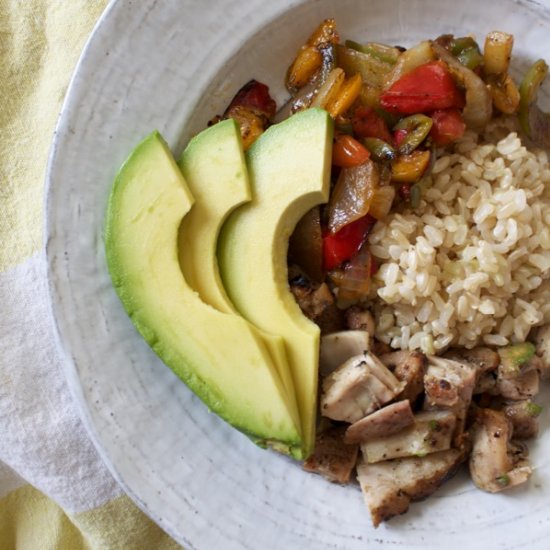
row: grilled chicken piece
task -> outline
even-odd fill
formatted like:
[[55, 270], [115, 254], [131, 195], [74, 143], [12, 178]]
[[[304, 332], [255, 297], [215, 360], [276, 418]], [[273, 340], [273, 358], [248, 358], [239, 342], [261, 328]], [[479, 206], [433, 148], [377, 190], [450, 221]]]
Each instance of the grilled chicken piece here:
[[424, 379], [424, 383], [426, 394], [426, 402], [431, 407], [453, 407], [465, 403], [469, 405], [472, 393], [475, 383], [475, 370], [469, 365], [457, 362], [457, 361], [431, 356], [428, 359], [428, 365]]
[[369, 333], [370, 337], [373, 338], [375, 327], [374, 319], [371, 313], [367, 310], [362, 309], [358, 306], [353, 306], [348, 308], [345, 314], [345, 318], [347, 327], [352, 330], [363, 330]]
[[371, 350], [373, 353], [379, 357], [383, 355], [391, 352], [392, 350], [391, 346], [381, 341], [374, 338], [371, 344]]
[[539, 428], [538, 421], [538, 417], [542, 411], [542, 407], [530, 400], [512, 401], [506, 401], [499, 395], [484, 394], [478, 401], [475, 407], [471, 407], [469, 419], [473, 422], [475, 419], [475, 412], [478, 408], [486, 408], [503, 412], [506, 417], [509, 421], [512, 428], [512, 437], [517, 440], [523, 440], [537, 437]]
[[530, 399], [538, 393], [539, 389], [539, 376], [538, 365], [541, 359], [536, 356], [527, 361], [521, 368], [521, 371], [517, 374], [507, 371], [499, 366], [496, 387], [496, 392], [506, 399], [511, 400], [523, 400]]
[[521, 458], [519, 460], [514, 452], [514, 447], [509, 445], [512, 432], [511, 425], [504, 412], [490, 409], [477, 409], [476, 414], [476, 419], [471, 431], [473, 446], [469, 463], [470, 473], [476, 486], [483, 490], [494, 493], [520, 484], [526, 481], [533, 471], [527, 461]]
[[475, 394], [486, 393], [490, 393], [494, 391], [496, 386], [496, 373], [500, 360], [498, 353], [490, 348], [484, 347], [480, 347], [471, 349], [459, 348], [454, 348], [445, 353], [443, 357], [449, 359], [454, 360], [460, 363], [465, 363], [476, 369], [476, 383], [473, 392]]
[[399, 432], [414, 423], [414, 417], [409, 400], [404, 400], [386, 406], [357, 421], [347, 428], [344, 439], [348, 443], [361, 443], [373, 438], [388, 436]]
[[371, 351], [349, 359], [323, 380], [322, 389], [323, 389], [320, 401], [322, 415], [332, 419], [353, 423], [376, 410], [393, 399], [402, 391], [402, 385]]
[[424, 379], [424, 385], [426, 394], [423, 408], [427, 410], [440, 409], [446, 409], [456, 413], [457, 422], [453, 439], [453, 444], [458, 447], [462, 446], [467, 414], [469, 409], [476, 380], [476, 369], [469, 364], [456, 362], [458, 361], [431, 356], [428, 359], [428, 365]]
[[[324, 309], [322, 313], [313, 320], [320, 328], [321, 335], [329, 334], [335, 332], [342, 330], [344, 327], [343, 311], [337, 307], [336, 302], [334, 302]], [[326, 290], [330, 290], [326, 286]]]
[[290, 289], [302, 311], [308, 318], [312, 320], [317, 317], [328, 307], [334, 303], [334, 297], [326, 284], [318, 285], [314, 285], [310, 279], [298, 271], [296, 275], [289, 280]]
[[496, 369], [500, 362], [498, 353], [490, 348], [484, 347], [480, 347], [471, 349], [461, 348], [454, 348], [447, 351], [443, 356], [445, 358], [451, 359], [461, 363], [467, 363], [476, 368], [478, 373], [484, 373]]
[[320, 346], [319, 369], [321, 376], [327, 376], [338, 367], [350, 358], [364, 353], [370, 349], [369, 342], [369, 335], [366, 331], [360, 330], [348, 330], [324, 335], [321, 339]]
[[358, 455], [358, 445], [346, 443], [343, 439], [345, 427], [332, 427], [317, 435], [313, 454], [304, 462], [303, 467], [306, 471], [319, 474], [332, 482], [344, 484], [349, 482], [351, 474], [356, 464]]
[[290, 289], [293, 294], [296, 301], [304, 314], [319, 326], [322, 334], [326, 334], [341, 330], [344, 326], [343, 313], [337, 306], [333, 295], [326, 283], [319, 285], [313, 284], [304, 274], [299, 274], [291, 278], [290, 283]]
[[529, 439], [537, 436], [539, 431], [538, 418], [542, 408], [530, 400], [510, 402], [504, 406], [503, 411], [507, 419], [511, 422], [513, 430], [513, 437], [516, 439]]
[[495, 394], [498, 392], [497, 385], [497, 370], [493, 371], [488, 371], [477, 375], [476, 379], [476, 383], [473, 390], [473, 394], [477, 395], [482, 394]]
[[520, 466], [529, 466], [528, 459], [529, 454], [529, 450], [527, 445], [524, 441], [516, 439], [512, 439], [509, 443], [508, 448], [508, 453], [511, 459], [514, 468]]
[[542, 360], [539, 366], [540, 370], [541, 379], [550, 379], [550, 325], [545, 325], [547, 326], [538, 327], [534, 333], [534, 341], [536, 348], [536, 354]]
[[424, 390], [424, 380], [426, 361], [426, 357], [423, 353], [416, 351], [397, 351], [391, 353], [383, 354], [380, 358], [383, 363], [390, 368], [398, 380], [402, 381], [405, 385], [403, 391], [398, 397], [400, 399], [408, 399], [412, 404]]
[[417, 414], [414, 418], [414, 424], [405, 428], [400, 432], [390, 435], [384, 435], [370, 439], [361, 445], [362, 456], [369, 463], [374, 463], [390, 459], [414, 456], [422, 456], [440, 451], [448, 450], [451, 446], [451, 440], [456, 426], [456, 415], [450, 411], [430, 411]]
[[464, 450], [452, 449], [435, 453], [422, 458], [406, 458], [370, 464], [360, 458], [357, 466], [358, 478], [365, 501], [369, 509], [375, 528], [382, 522], [407, 511], [411, 502], [422, 500], [434, 492], [443, 482], [452, 477], [466, 456]]

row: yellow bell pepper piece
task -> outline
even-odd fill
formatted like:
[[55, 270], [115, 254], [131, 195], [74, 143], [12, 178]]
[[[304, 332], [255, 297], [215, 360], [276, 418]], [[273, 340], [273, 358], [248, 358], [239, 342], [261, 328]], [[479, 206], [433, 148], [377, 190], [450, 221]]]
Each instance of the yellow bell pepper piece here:
[[362, 80], [360, 74], [356, 74], [348, 79], [341, 85], [337, 95], [326, 105], [326, 109], [333, 118], [343, 115], [353, 104], [359, 96], [362, 86]]
[[430, 158], [430, 151], [425, 150], [421, 151], [417, 150], [407, 155], [401, 155], [393, 162], [391, 167], [392, 175], [392, 181], [403, 183], [413, 183], [418, 181], [422, 176], [429, 164]]

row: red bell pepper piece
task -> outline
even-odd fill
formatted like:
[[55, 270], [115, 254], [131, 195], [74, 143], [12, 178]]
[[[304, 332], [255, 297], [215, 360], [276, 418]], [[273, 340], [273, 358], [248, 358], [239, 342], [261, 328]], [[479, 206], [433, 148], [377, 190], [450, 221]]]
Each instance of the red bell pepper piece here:
[[386, 91], [380, 96], [380, 103], [383, 109], [393, 113], [406, 114], [422, 113], [441, 109], [460, 108], [464, 107], [464, 99], [463, 94], [456, 85], [446, 65], [441, 61], [431, 61], [418, 67], [398, 80]]
[[388, 143], [391, 143], [391, 135], [384, 119], [374, 110], [372, 108], [363, 106], [358, 108], [354, 113], [351, 120], [354, 134], [360, 137], [374, 137], [382, 140]]
[[466, 126], [464, 122], [461, 114], [458, 109], [449, 109], [447, 110], [440, 110], [434, 111], [431, 115], [433, 122], [430, 135], [436, 146], [445, 146], [459, 139], [464, 134]]
[[407, 130], [403, 129], [399, 129], [394, 131], [394, 142], [396, 147], [399, 147], [407, 135], [408, 134]]
[[370, 152], [358, 141], [351, 136], [343, 134], [336, 137], [333, 147], [332, 156], [332, 161], [333, 165], [344, 168], [348, 168], [362, 164], [368, 160], [370, 156]]
[[247, 108], [256, 113], [265, 115], [269, 120], [275, 115], [276, 109], [276, 103], [270, 96], [268, 86], [255, 80], [251, 80], [239, 90], [232, 100], [225, 113], [230, 111], [232, 107], [241, 106]]
[[363, 244], [376, 220], [368, 214], [348, 224], [334, 234], [327, 231], [323, 236], [323, 265], [325, 270], [329, 271], [337, 267], [354, 256]]

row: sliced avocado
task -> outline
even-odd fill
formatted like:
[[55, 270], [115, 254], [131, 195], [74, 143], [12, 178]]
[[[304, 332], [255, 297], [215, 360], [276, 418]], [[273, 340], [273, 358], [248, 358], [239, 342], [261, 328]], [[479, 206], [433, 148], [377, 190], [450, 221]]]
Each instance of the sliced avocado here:
[[204, 303], [183, 277], [178, 260], [177, 241], [179, 225], [193, 205], [193, 198], [177, 165], [161, 136], [156, 131], [137, 146], [116, 177], [109, 200], [105, 233], [107, 262], [114, 286], [126, 310], [137, 329], [159, 356], [204, 402], [211, 410], [261, 445], [270, 445], [291, 454], [302, 445], [299, 423], [271, 357], [263, 341], [243, 318], [233, 313], [224, 313]]
[[500, 357], [500, 367], [503, 373], [509, 376], [519, 375], [521, 370], [522, 365], [533, 357], [535, 353], [535, 346], [530, 342], [525, 342], [497, 349]]
[[195, 200], [193, 207], [183, 220], [180, 227], [179, 238], [180, 262], [182, 271], [189, 285], [196, 290], [204, 301], [221, 311], [236, 312], [227, 295], [220, 278], [216, 255], [208, 251], [215, 251], [219, 231], [225, 219], [235, 207], [250, 200], [251, 196], [246, 165], [239, 128], [233, 118], [220, 122], [201, 132], [189, 142], [178, 163], [188, 187]]
[[[233, 209], [251, 199], [251, 193], [240, 130], [235, 120], [230, 119], [220, 122], [201, 132], [189, 142], [178, 163], [188, 187], [196, 201], [180, 225], [178, 246], [180, 266], [189, 285], [198, 292], [202, 300], [222, 312], [238, 313], [226, 293], [221, 280], [216, 255], [216, 246], [221, 226]], [[282, 337], [263, 332], [250, 323], [250, 329], [265, 342], [285, 387], [289, 402], [293, 406], [295, 417], [299, 417], [294, 385]]]
[[300, 218], [313, 206], [328, 201], [332, 138], [332, 121], [326, 112], [320, 109], [308, 109], [266, 130], [247, 152], [247, 159], [252, 190], [252, 200], [238, 208], [228, 219], [221, 231], [218, 246], [218, 257], [222, 279], [229, 297], [243, 316], [263, 330], [283, 336], [286, 346], [298, 399], [306, 457], [310, 454], [314, 446], [316, 411], [320, 336], [318, 327], [303, 315], [289, 289], [287, 278], [287, 258], [288, 240]]

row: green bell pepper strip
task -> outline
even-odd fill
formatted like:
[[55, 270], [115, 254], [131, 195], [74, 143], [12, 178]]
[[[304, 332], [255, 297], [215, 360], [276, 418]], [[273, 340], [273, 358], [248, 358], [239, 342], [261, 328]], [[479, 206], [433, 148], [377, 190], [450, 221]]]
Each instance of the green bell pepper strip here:
[[368, 137], [361, 140], [363, 144], [370, 152], [374, 160], [381, 162], [390, 162], [394, 160], [397, 156], [395, 149], [388, 143], [378, 138], [372, 137]]
[[386, 76], [392, 68], [391, 64], [380, 61], [380, 59], [372, 55], [338, 44], [335, 48], [336, 65], [345, 71], [348, 78], [356, 74], [360, 74], [363, 82], [368, 85], [378, 88], [382, 87]]
[[548, 66], [543, 59], [538, 59], [527, 71], [519, 87], [520, 100], [519, 105], [518, 116], [520, 124], [525, 134], [529, 137], [537, 144], [546, 147], [550, 147], [550, 113], [546, 113], [541, 110], [536, 103], [538, 92], [542, 83], [545, 79], [548, 73]]
[[419, 146], [429, 134], [433, 123], [432, 118], [422, 114], [414, 114], [402, 119], [399, 123], [394, 126], [393, 130], [404, 130], [407, 132], [404, 138], [398, 146], [398, 153], [408, 155]]
[[455, 56], [463, 65], [472, 70], [476, 69], [483, 61], [483, 57], [476, 41], [470, 37], [462, 37], [460, 38], [456, 38], [451, 41], [450, 50], [453, 56]]
[[369, 43], [363, 44], [350, 40], [346, 40], [345, 45], [346, 47], [372, 56], [376, 58], [381, 62], [389, 64], [393, 66], [396, 62], [401, 52], [395, 47], [377, 43]]

